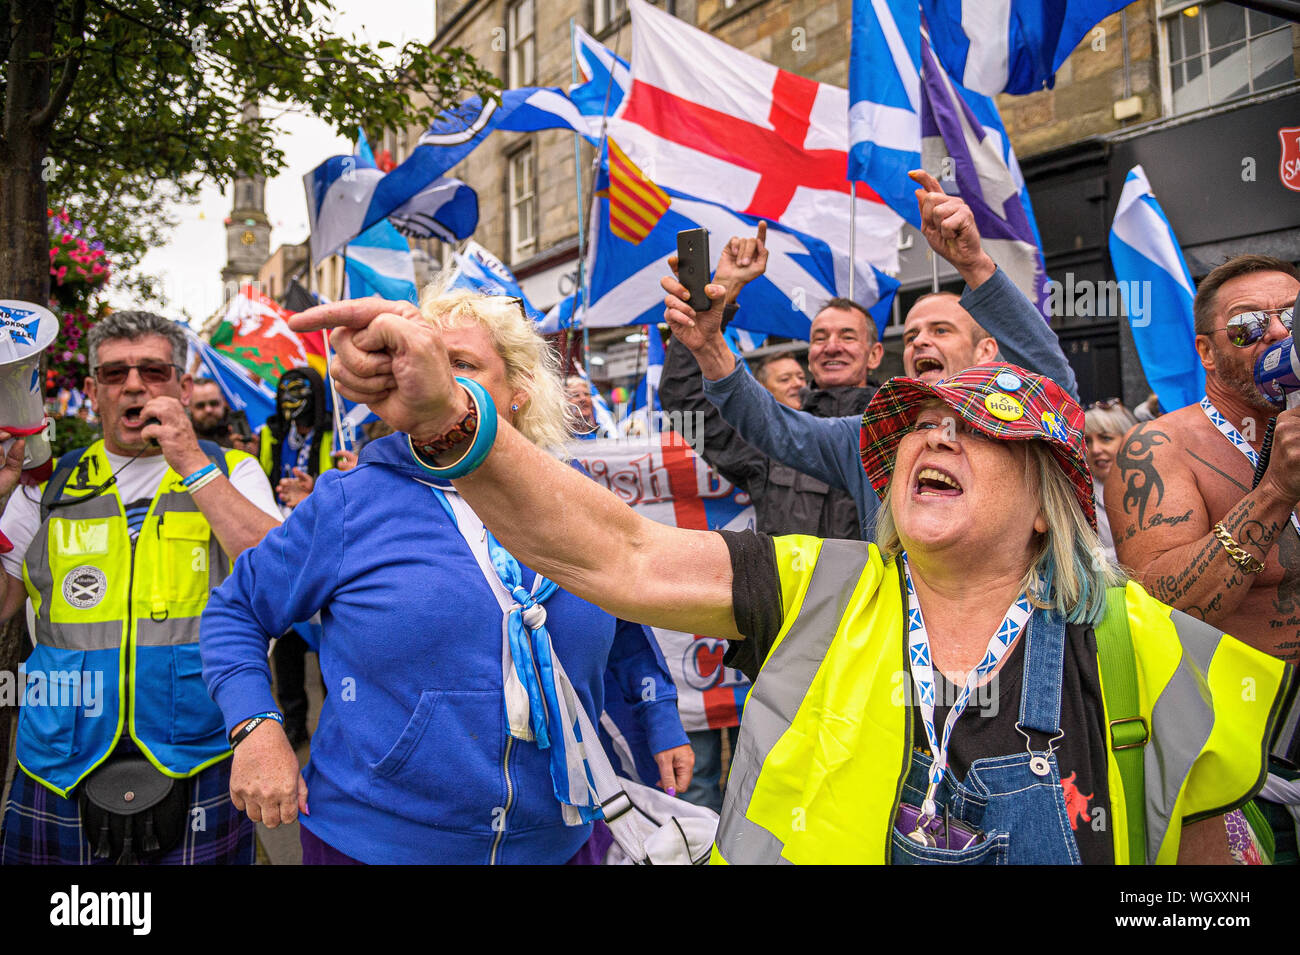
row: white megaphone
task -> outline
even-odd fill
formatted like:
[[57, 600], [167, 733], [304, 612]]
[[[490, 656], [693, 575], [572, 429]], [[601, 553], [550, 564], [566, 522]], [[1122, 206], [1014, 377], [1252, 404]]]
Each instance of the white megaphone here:
[[0, 428], [26, 441], [21, 482], [28, 485], [38, 485], [49, 478], [53, 468], [52, 453], [46, 433], [47, 420], [45, 412], [40, 361], [41, 354], [57, 337], [60, 322], [49, 309], [24, 301], [0, 300]]

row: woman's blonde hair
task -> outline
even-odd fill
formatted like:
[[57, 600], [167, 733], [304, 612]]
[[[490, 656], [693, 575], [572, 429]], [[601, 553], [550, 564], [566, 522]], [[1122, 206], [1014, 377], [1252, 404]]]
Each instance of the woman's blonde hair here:
[[[1078, 502], [1074, 488], [1047, 446], [1042, 441], [1028, 441], [1025, 462], [1026, 481], [1031, 497], [1041, 511], [1048, 526], [1047, 533], [1037, 535], [1036, 548], [1020, 586], [1035, 606], [1056, 611], [1069, 622], [1096, 625], [1104, 614], [1106, 588], [1123, 583], [1125, 576], [1107, 555], [1096, 532], [1088, 522]], [[895, 557], [903, 551], [891, 505], [891, 491], [896, 472], [884, 492], [876, 523], [876, 542], [885, 558]]]
[[1110, 408], [1091, 408], [1085, 411], [1085, 435], [1096, 434], [1111, 434], [1122, 437], [1139, 422], [1129, 409], [1120, 403]]
[[517, 299], [485, 295], [465, 290], [446, 290], [445, 281], [428, 286], [422, 296], [420, 311], [427, 322], [442, 330], [478, 325], [489, 333], [494, 348], [504, 361], [508, 388], [525, 392], [526, 399], [514, 416], [514, 426], [531, 442], [562, 459], [567, 459], [564, 443], [571, 434], [576, 417], [565, 397], [557, 354], [526, 314]]

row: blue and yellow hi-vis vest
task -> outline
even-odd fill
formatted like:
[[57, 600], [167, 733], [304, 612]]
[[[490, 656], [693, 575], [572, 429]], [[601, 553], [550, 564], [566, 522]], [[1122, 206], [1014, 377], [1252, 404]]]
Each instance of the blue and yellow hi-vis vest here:
[[[894, 561], [885, 562], [874, 544], [788, 535], [774, 538], [785, 621], [747, 699], [712, 857], [714, 863], [889, 863], [893, 823], [912, 750], [910, 711], [899, 685], [908, 678], [905, 591]], [[1229, 811], [1247, 801], [1263, 784], [1268, 745], [1294, 677], [1294, 668], [1156, 600], [1130, 581], [1123, 602], [1136, 661], [1140, 718], [1146, 729], [1144, 806], [1128, 806], [1113, 747], [1108, 747], [1108, 785], [1115, 863], [1171, 863], [1177, 860], [1182, 824]], [[1130, 858], [1128, 818], [1143, 812], [1146, 836], [1145, 858]]]
[[[54, 500], [25, 555], [22, 574], [35, 616], [35, 648], [23, 667], [28, 680], [18, 723], [17, 760], [27, 774], [63, 797], [110, 754], [125, 731], [159, 770], [175, 778], [189, 777], [230, 754], [221, 712], [208, 695], [201, 673], [198, 626], [210, 592], [229, 574], [230, 562], [201, 511], [181, 484], [181, 475], [167, 468], [133, 547], [123, 504], [115, 485], [96, 493], [113, 472], [100, 440], [84, 450], [75, 467], [77, 482], [68, 481]], [[200, 443], [226, 473], [247, 454]], [[50, 481], [68, 480], [63, 460]]]

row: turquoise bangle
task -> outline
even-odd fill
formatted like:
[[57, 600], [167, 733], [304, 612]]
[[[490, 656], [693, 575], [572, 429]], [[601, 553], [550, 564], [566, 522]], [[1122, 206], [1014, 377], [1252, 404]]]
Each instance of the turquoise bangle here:
[[415, 449], [408, 433], [408, 443], [415, 461], [424, 469], [442, 479], [452, 480], [466, 476], [478, 468], [489, 454], [496, 438], [498, 427], [496, 408], [490, 396], [484, 387], [472, 379], [456, 377], [456, 382], [465, 387], [475, 405], [478, 420], [477, 429], [469, 448], [459, 460], [445, 467], [439, 467], [428, 464]]

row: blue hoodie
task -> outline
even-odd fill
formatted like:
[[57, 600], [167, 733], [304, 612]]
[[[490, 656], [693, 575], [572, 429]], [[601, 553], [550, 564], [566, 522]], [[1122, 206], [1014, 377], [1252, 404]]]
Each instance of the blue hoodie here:
[[[239, 557], [229, 578], [212, 594], [201, 622], [201, 647], [205, 680], [230, 729], [253, 714], [276, 710], [267, 662], [268, 639], [321, 611], [320, 665], [327, 692], [305, 774], [310, 815], [300, 821], [331, 847], [366, 863], [563, 863], [589, 838], [590, 826], [565, 827], [550, 779], [548, 754], [530, 742], [508, 739], [502, 685], [502, 612], [470, 550], [412, 461], [405, 435], [397, 434], [367, 444], [356, 469], [326, 472], [285, 523]], [[644, 628], [617, 619], [561, 589], [545, 602], [553, 644], [589, 715], [602, 712], [607, 659], [626, 661], [620, 684], [640, 689], [639, 669], [657, 677]], [[675, 691], [637, 705], [655, 751], [686, 742], [676, 712]], [[524, 587], [531, 587], [534, 573], [524, 568]]]

